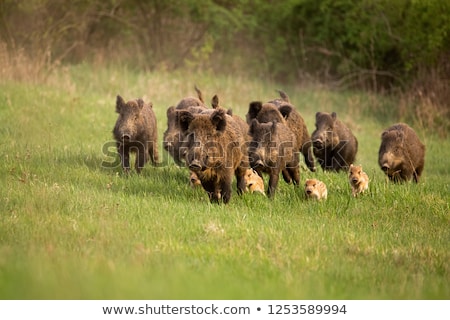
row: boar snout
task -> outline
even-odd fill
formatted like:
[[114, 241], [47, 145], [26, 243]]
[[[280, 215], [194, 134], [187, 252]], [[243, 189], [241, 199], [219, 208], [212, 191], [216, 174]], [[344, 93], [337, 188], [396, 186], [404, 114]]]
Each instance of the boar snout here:
[[255, 162], [255, 167], [264, 167], [264, 162], [260, 159]]
[[130, 140], [131, 139], [131, 135], [129, 134], [122, 134], [122, 139], [125, 140]]
[[170, 149], [174, 146], [173, 145], [171, 142], [164, 142], [164, 149], [168, 151]]
[[189, 169], [193, 171], [200, 171], [202, 170], [202, 166], [200, 161], [198, 160], [193, 160], [189, 165]]
[[382, 170], [385, 172], [388, 172], [390, 168], [390, 166], [386, 163], [385, 162], [382, 166]]
[[323, 145], [324, 144], [322, 140], [320, 139], [316, 139], [314, 140], [313, 141], [313, 146], [317, 148], [321, 148]]

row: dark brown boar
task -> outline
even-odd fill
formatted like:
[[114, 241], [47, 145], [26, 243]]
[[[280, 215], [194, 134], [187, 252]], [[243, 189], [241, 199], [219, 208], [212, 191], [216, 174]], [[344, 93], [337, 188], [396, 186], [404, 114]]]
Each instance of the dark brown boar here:
[[316, 170], [313, 154], [312, 147], [311, 138], [306, 125], [304, 119], [295, 107], [290, 101], [289, 97], [284, 91], [278, 90], [279, 95], [280, 93], [280, 98], [272, 100], [271, 103], [275, 104], [286, 121], [287, 126], [292, 130], [296, 137], [299, 149], [298, 149], [303, 155], [305, 163], [310, 171], [315, 172]]
[[281, 99], [275, 99], [263, 104], [260, 102], [254, 102], [250, 103], [249, 110], [246, 117], [249, 124], [252, 119], [256, 119], [260, 122], [263, 123], [275, 121], [285, 124], [294, 134], [296, 138], [296, 150], [300, 151], [303, 155], [305, 163], [311, 172], [316, 171], [313, 154], [311, 147], [311, 141], [309, 133], [304, 120], [302, 116], [290, 102], [287, 94], [282, 91], [279, 91]]
[[186, 110], [179, 111], [179, 122], [182, 132], [186, 137], [187, 142], [183, 145], [186, 147], [185, 161], [190, 170], [195, 172], [200, 180], [203, 187], [207, 193], [211, 202], [219, 202], [228, 203], [232, 194], [232, 184], [233, 176], [236, 176], [238, 193], [241, 194], [246, 189], [245, 177], [245, 173], [248, 166], [248, 157], [245, 152], [246, 146], [244, 137], [239, 126], [231, 116], [226, 114], [226, 110], [219, 108], [211, 113], [204, 113], [194, 114]]
[[252, 140], [248, 149], [250, 166], [256, 170], [261, 176], [263, 172], [269, 174], [269, 180], [267, 193], [269, 197], [273, 197], [277, 187], [280, 173], [283, 173], [284, 178], [288, 183], [292, 178], [294, 185], [298, 185], [300, 180], [299, 169], [299, 159], [296, 147], [296, 138], [292, 131], [283, 123], [275, 121], [264, 123], [260, 123], [257, 119], [253, 119], [251, 123], [249, 132], [252, 137]]
[[248, 125], [251, 125], [253, 119], [257, 119], [261, 123], [265, 123], [275, 121], [282, 123], [285, 123], [285, 119], [278, 109], [278, 107], [273, 103], [263, 103], [259, 101], [254, 101], [249, 104], [248, 114], [247, 112], [246, 117], [246, 121]]
[[184, 136], [181, 131], [178, 121], [177, 115], [180, 110], [187, 110], [192, 113], [199, 113], [206, 109], [200, 106], [193, 106], [181, 109], [172, 106], [167, 109], [167, 128], [164, 134], [163, 139], [163, 146], [164, 148], [174, 160], [176, 164], [180, 166], [184, 166], [184, 158], [182, 150], [182, 146], [184, 141]]
[[140, 173], [146, 162], [150, 159], [155, 166], [158, 161], [157, 134], [157, 127], [156, 118], [151, 103], [147, 104], [141, 99], [131, 100], [127, 102], [118, 94], [116, 101], [116, 111], [119, 115], [113, 130], [113, 135], [116, 141], [119, 155], [120, 155], [122, 167], [126, 173], [130, 171], [130, 152], [136, 152], [135, 170]]
[[196, 85], [195, 87], [198, 97], [199, 98], [191, 97], [187, 97], [182, 99], [178, 102], [176, 106], [172, 106], [168, 108], [166, 113], [167, 117], [167, 128], [163, 135], [163, 147], [169, 154], [174, 160], [176, 164], [180, 166], [184, 166], [183, 158], [184, 158], [180, 149], [183, 143], [183, 136], [180, 130], [177, 119], [177, 112], [180, 110], [188, 110], [193, 113], [199, 113], [206, 109], [206, 107], [203, 100], [202, 93]]
[[337, 114], [335, 112], [329, 113], [321, 112], [317, 112], [316, 117], [315, 130], [312, 134], [311, 138], [313, 146], [313, 151], [323, 170], [329, 170], [333, 171], [348, 170], [350, 164], [354, 163], [358, 148], [358, 141], [349, 128], [337, 118]]
[[398, 123], [386, 129], [381, 136], [381, 144], [379, 150], [379, 164], [381, 168], [391, 181], [398, 182], [410, 181], [412, 179], [417, 183], [424, 169], [425, 157], [425, 146], [420, 140], [415, 132], [411, 127], [404, 123]]
[[297, 150], [301, 152], [304, 158], [305, 163], [310, 171], [315, 172], [316, 170], [313, 154], [311, 140], [307, 127], [303, 118], [297, 110], [291, 105], [286, 103], [279, 106], [280, 112], [286, 120], [286, 125], [289, 127], [296, 137], [297, 141]]

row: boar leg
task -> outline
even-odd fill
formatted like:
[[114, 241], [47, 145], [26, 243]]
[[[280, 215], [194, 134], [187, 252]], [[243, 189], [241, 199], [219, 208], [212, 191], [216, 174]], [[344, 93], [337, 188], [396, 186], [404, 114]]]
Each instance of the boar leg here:
[[211, 203], [218, 203], [221, 197], [221, 191], [218, 187], [214, 180], [201, 180], [202, 186], [207, 193], [209, 197]]
[[147, 147], [149, 152], [149, 157], [154, 166], [155, 165], [156, 165], [159, 160], [159, 156], [157, 147], [156, 143], [150, 142]]
[[[226, 178], [221, 182], [221, 195], [222, 199], [225, 204], [228, 203], [231, 197], [232, 190], [231, 186], [231, 182], [230, 179]], [[231, 175], [230, 177], [232, 177]]]
[[275, 196], [275, 191], [277, 187], [279, 178], [280, 170], [279, 168], [273, 168], [270, 172], [269, 176], [268, 191], [267, 190], [268, 196], [269, 198], [273, 198], [274, 194]]
[[302, 150], [301, 151], [304, 157], [305, 162], [308, 168], [311, 172], [315, 172], [316, 170], [315, 164], [314, 161], [313, 152], [311, 146], [311, 142], [309, 141], [302, 146]]
[[283, 169], [282, 171], [282, 175], [285, 182], [289, 184], [292, 182], [292, 179], [290, 174], [288, 170], [287, 169]]
[[246, 168], [239, 167], [235, 170], [235, 174], [237, 182], [237, 191], [240, 196], [246, 189], [246, 185], [245, 176]]
[[145, 164], [148, 160], [148, 150], [142, 145], [138, 145], [140, 146], [136, 147], [136, 159], [135, 164], [136, 172], [139, 173], [140, 173], [143, 168]]
[[299, 185], [300, 181], [299, 167], [297, 166], [295, 167], [291, 167], [287, 169], [286, 169], [290, 174], [290, 175], [292, 178], [294, 185]]
[[127, 173], [129, 172], [130, 168], [130, 164], [129, 147], [124, 145], [125, 144], [118, 144], [118, 152], [121, 159], [121, 162], [123, 170]]

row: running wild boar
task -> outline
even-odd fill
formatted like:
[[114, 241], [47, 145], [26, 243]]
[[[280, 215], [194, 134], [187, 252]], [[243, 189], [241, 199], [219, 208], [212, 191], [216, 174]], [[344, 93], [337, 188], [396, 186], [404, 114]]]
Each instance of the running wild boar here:
[[298, 153], [296, 149], [296, 137], [288, 127], [284, 124], [276, 121], [264, 123], [260, 123], [257, 119], [253, 119], [251, 123], [249, 132], [252, 138], [248, 151], [249, 159], [251, 167], [255, 169], [261, 177], [263, 172], [270, 174], [267, 192], [268, 197], [273, 197], [277, 187], [280, 173], [282, 173], [285, 181], [289, 183], [293, 181], [294, 185], [298, 185], [300, 180], [299, 171], [299, 160]]
[[349, 128], [337, 118], [337, 114], [334, 112], [330, 113], [320, 112], [316, 112], [316, 128], [311, 137], [313, 146], [313, 151], [323, 170], [331, 170], [333, 171], [348, 170], [350, 164], [354, 162], [358, 148], [358, 141]]
[[362, 166], [360, 165], [355, 165], [351, 164], [349, 168], [349, 178], [348, 176], [350, 186], [352, 190], [352, 194], [355, 198], [358, 194], [365, 192], [368, 188], [369, 182], [369, 178], [367, 174], [363, 170]]
[[410, 181], [412, 178], [417, 184], [424, 168], [425, 158], [425, 146], [420, 140], [415, 132], [411, 127], [404, 123], [398, 123], [386, 129], [381, 136], [381, 144], [379, 150], [379, 163], [380, 167], [391, 181], [397, 182]]
[[158, 161], [157, 136], [157, 127], [156, 118], [151, 103], [147, 104], [141, 99], [130, 100], [127, 103], [119, 94], [116, 99], [116, 111], [119, 115], [113, 130], [113, 135], [116, 141], [118, 153], [121, 159], [121, 164], [124, 171], [128, 173], [130, 169], [130, 152], [136, 152], [135, 170], [139, 174], [149, 158], [155, 166]]
[[327, 188], [324, 182], [321, 181], [316, 179], [307, 179], [305, 182], [304, 193], [306, 198], [309, 199], [314, 199], [318, 200], [327, 199], [328, 191], [327, 193]]
[[204, 189], [207, 193], [211, 202], [218, 202], [228, 203], [232, 194], [232, 182], [234, 175], [237, 180], [237, 188], [239, 195], [245, 191], [246, 185], [244, 176], [248, 165], [248, 158], [246, 152], [246, 143], [242, 132], [239, 126], [233, 118], [223, 108], [219, 108], [210, 113], [200, 113], [194, 114], [185, 109], [179, 112], [179, 121], [182, 132], [186, 137], [186, 141], [184, 145], [186, 149], [185, 158], [186, 163], [190, 170], [196, 173]]

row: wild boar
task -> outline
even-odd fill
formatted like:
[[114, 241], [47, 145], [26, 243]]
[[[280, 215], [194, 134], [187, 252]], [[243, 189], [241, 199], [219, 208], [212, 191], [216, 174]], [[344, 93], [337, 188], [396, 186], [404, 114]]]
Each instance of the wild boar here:
[[248, 150], [250, 166], [256, 170], [260, 176], [264, 172], [269, 174], [269, 180], [267, 192], [268, 196], [272, 198], [274, 196], [278, 182], [281, 171], [286, 182], [292, 182], [297, 186], [300, 180], [299, 169], [299, 161], [298, 152], [296, 152], [296, 137], [288, 127], [284, 124], [276, 121], [265, 123], [260, 123], [257, 119], [253, 119], [251, 123], [249, 133], [253, 137]]
[[304, 120], [300, 113], [296, 109], [289, 101], [289, 97], [283, 92], [279, 90], [282, 99], [275, 99], [266, 103], [259, 102], [257, 101], [250, 103], [248, 112], [246, 116], [247, 123], [250, 123], [252, 119], [256, 119], [262, 123], [273, 121], [284, 123], [294, 134], [296, 138], [296, 150], [302, 153], [304, 157], [305, 163], [310, 171], [316, 171], [313, 154], [311, 147], [311, 140]]
[[410, 181], [412, 179], [417, 183], [423, 171], [425, 162], [425, 146], [420, 140], [415, 132], [411, 127], [404, 123], [397, 123], [383, 131], [381, 138], [381, 144], [379, 150], [379, 164], [381, 168], [391, 181], [398, 182]]
[[316, 112], [316, 128], [311, 137], [313, 146], [313, 152], [317, 159], [323, 170], [331, 170], [333, 171], [348, 170], [350, 164], [354, 162], [358, 148], [358, 143], [357, 139], [346, 125], [338, 119], [336, 113]]
[[187, 107], [183, 109], [178, 109], [172, 106], [167, 109], [167, 128], [164, 133], [164, 137], [163, 146], [164, 148], [174, 160], [178, 166], [184, 166], [184, 158], [183, 153], [181, 148], [184, 141], [184, 137], [179, 126], [178, 119], [177, 115], [180, 110], [187, 110], [192, 113], [199, 113], [206, 109], [200, 106], [195, 106]]
[[237, 181], [237, 190], [240, 195], [246, 188], [244, 175], [248, 166], [248, 158], [245, 152], [246, 144], [243, 135], [239, 126], [233, 118], [226, 114], [226, 110], [220, 108], [210, 113], [204, 113], [194, 114], [186, 110], [179, 111], [179, 122], [182, 132], [186, 137], [186, 142], [183, 146], [186, 148], [185, 159], [186, 163], [190, 170], [196, 173], [204, 189], [208, 194], [210, 201], [218, 203], [221, 201], [226, 204], [230, 200], [232, 193], [232, 184], [233, 176], [235, 176]]
[[113, 130], [113, 135], [116, 141], [118, 153], [121, 159], [121, 164], [124, 171], [128, 173], [130, 169], [130, 152], [136, 152], [135, 168], [137, 173], [140, 173], [145, 164], [150, 159], [155, 166], [158, 161], [157, 134], [157, 124], [155, 115], [151, 103], [147, 104], [141, 99], [130, 100], [127, 103], [119, 94], [116, 99], [116, 111], [119, 115]]
[[352, 194], [355, 198], [358, 194], [365, 192], [368, 188], [369, 182], [369, 178], [367, 174], [363, 170], [363, 169], [361, 165], [355, 165], [351, 164], [349, 168], [349, 175], [348, 177], [350, 185], [352, 190]]
[[305, 182], [305, 186], [304, 190], [305, 196], [308, 199], [317, 199], [315, 200], [327, 199], [328, 192], [325, 183], [317, 179], [307, 179]]
[[174, 160], [176, 164], [180, 166], [184, 166], [183, 158], [184, 158], [180, 149], [183, 142], [183, 137], [180, 130], [177, 119], [177, 111], [182, 110], [188, 110], [192, 113], [199, 113], [206, 109], [203, 99], [201, 91], [195, 86], [198, 98], [192, 97], [187, 97], [182, 99], [178, 102], [176, 106], [171, 106], [168, 108], [166, 113], [167, 117], [167, 128], [164, 133], [163, 138], [163, 147], [169, 154]]
[[251, 193], [258, 192], [264, 195], [265, 195], [264, 187], [264, 183], [262, 177], [258, 175], [258, 173], [253, 169], [247, 169], [245, 174], [246, 188]]

